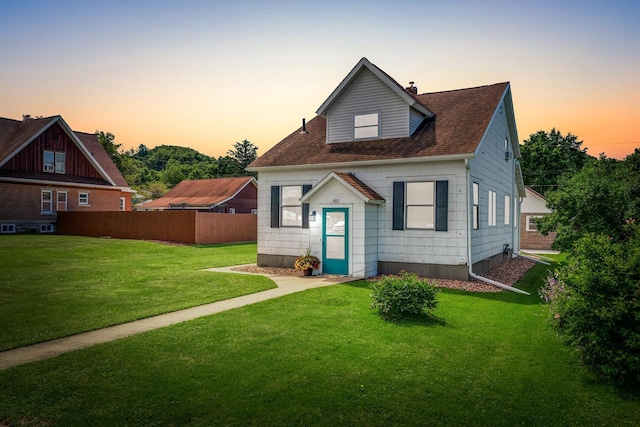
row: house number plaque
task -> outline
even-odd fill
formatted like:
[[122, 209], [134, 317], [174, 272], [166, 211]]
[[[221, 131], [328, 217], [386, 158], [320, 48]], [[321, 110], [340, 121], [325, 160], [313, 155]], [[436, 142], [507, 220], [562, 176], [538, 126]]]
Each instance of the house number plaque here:
[[339, 198], [334, 198], [333, 201], [333, 203], [338, 203], [340, 202]]

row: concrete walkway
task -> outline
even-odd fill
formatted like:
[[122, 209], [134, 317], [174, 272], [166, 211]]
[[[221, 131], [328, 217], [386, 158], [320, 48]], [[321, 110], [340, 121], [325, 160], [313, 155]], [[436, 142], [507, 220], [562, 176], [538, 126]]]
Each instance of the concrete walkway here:
[[[310, 289], [320, 287], [357, 280], [353, 277], [319, 276], [308, 277], [290, 276], [263, 275], [272, 279], [276, 283], [277, 288], [181, 310], [101, 329], [10, 350], [0, 353], [0, 370], [57, 356], [72, 351], [88, 347], [97, 344], [115, 340], [148, 331], [259, 302]], [[243, 274], [255, 274], [232, 271], [230, 267], [206, 269], [207, 271]]]

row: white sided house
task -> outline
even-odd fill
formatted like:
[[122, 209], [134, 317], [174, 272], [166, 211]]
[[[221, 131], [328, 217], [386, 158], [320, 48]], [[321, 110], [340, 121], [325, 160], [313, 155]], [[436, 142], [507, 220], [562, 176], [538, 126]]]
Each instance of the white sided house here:
[[258, 208], [258, 266], [292, 267], [296, 257], [309, 248], [321, 258], [320, 272], [360, 277], [396, 273], [404, 269], [428, 277], [466, 279], [512, 257], [519, 249], [518, 217], [520, 201], [525, 192], [518, 160], [520, 156], [510, 86], [506, 83], [450, 91], [420, 94], [412, 84], [406, 89], [363, 57], [318, 109], [317, 116], [287, 137], [251, 164], [248, 169], [259, 173]]

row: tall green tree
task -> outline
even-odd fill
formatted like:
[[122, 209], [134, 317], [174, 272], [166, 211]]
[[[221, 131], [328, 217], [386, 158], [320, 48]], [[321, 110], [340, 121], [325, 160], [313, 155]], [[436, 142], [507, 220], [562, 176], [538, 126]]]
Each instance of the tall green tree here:
[[640, 203], [638, 199], [640, 192], [640, 174], [637, 170], [640, 159], [640, 150], [633, 154], [622, 161], [603, 157], [590, 162], [574, 175], [565, 175], [560, 179], [558, 189], [547, 193], [547, 206], [553, 210], [551, 214], [536, 221], [541, 232], [558, 231], [553, 247], [563, 250], [571, 250], [576, 241], [588, 234], [604, 235], [615, 241], [622, 241], [625, 235], [624, 227], [628, 221], [640, 218]]
[[115, 135], [109, 132], [100, 131], [96, 130], [95, 134], [98, 140], [99, 141], [118, 168], [120, 168], [120, 162], [122, 154], [120, 152], [120, 148], [122, 144], [115, 144]]
[[567, 174], [571, 175], [579, 171], [592, 157], [587, 154], [585, 149], [581, 148], [583, 141], [578, 140], [578, 137], [570, 133], [565, 136], [554, 128], [549, 132], [542, 130], [530, 135], [520, 148], [522, 156], [520, 161], [522, 166], [524, 183], [540, 193], [546, 196], [548, 192], [556, 189], [561, 176]]
[[238, 142], [234, 144], [232, 149], [228, 150], [227, 155], [235, 160], [239, 165], [243, 172], [246, 172], [246, 167], [255, 160], [257, 159], [257, 152], [258, 148], [254, 144], [249, 141], [245, 139], [244, 141]]

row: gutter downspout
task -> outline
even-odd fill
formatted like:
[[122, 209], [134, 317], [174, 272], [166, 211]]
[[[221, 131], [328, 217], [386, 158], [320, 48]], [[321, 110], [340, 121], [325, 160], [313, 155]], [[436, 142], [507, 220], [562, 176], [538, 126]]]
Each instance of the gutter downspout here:
[[472, 269], [471, 234], [471, 211], [469, 208], [470, 204], [469, 203], [470, 199], [469, 190], [470, 176], [468, 159], [465, 159], [466, 174], [467, 194], [466, 207], [467, 205], [467, 248], [468, 264], [469, 276], [473, 278], [510, 291], [527, 295], [530, 295], [530, 293], [492, 280], [475, 274]]

